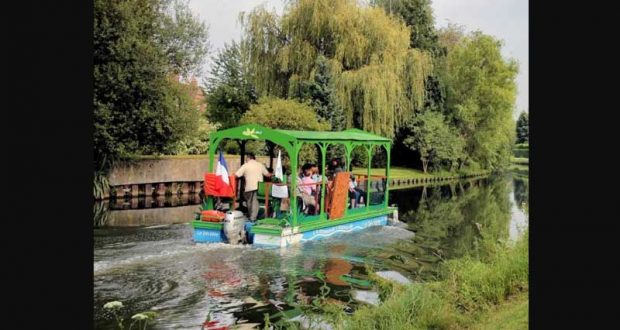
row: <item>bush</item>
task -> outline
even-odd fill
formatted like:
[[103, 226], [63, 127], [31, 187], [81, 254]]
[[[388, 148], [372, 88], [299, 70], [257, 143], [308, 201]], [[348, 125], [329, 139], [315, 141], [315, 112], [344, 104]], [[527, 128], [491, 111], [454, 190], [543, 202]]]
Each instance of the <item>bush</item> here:
[[[329, 123], [319, 119], [314, 110], [308, 103], [303, 103], [293, 100], [288, 100], [271, 97], [263, 97], [246, 112], [241, 119], [241, 124], [256, 124], [275, 129], [297, 130], [320, 131], [325, 131], [330, 129]], [[318, 157], [316, 149], [313, 145], [304, 145], [300, 152], [299, 158], [300, 164], [307, 162], [316, 162]], [[252, 150], [258, 153], [266, 152], [262, 146], [262, 150]], [[283, 157], [287, 156], [283, 151]]]

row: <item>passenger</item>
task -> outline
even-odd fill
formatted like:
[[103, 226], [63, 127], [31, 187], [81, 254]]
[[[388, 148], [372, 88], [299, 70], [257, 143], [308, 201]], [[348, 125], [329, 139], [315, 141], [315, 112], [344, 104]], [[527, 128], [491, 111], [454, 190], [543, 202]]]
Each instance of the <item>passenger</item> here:
[[345, 170], [341, 167], [341, 163], [339, 159], [337, 158], [333, 158], [330, 165], [330, 176], [331, 176], [335, 178], [335, 174], [336, 174]]
[[314, 182], [311, 177], [312, 173], [310, 167], [307, 167], [304, 173], [304, 175], [300, 182], [302, 184], [301, 189], [301, 197], [306, 207], [303, 212], [308, 212], [308, 206], [312, 206], [316, 210], [316, 202], [314, 196], [316, 190], [316, 186]]
[[263, 164], [256, 161], [255, 155], [252, 153], [248, 153], [247, 156], [248, 161], [238, 169], [235, 175], [238, 178], [243, 177], [245, 181], [245, 186], [244, 197], [248, 210], [248, 219], [253, 222], [256, 220], [258, 214], [259, 206], [257, 197], [258, 183], [263, 181], [263, 176], [268, 177], [273, 176], [267, 170]]
[[323, 180], [324, 176], [320, 175], [318, 166], [315, 164], [311, 164], [311, 166], [310, 170], [312, 174], [311, 177], [314, 183], [316, 183], [315, 188], [316, 186], [316, 190], [315, 192], [316, 196], [319, 196], [318, 201], [319, 199], [319, 203], [320, 204], [316, 205], [317, 210], [320, 207], [321, 199], [320, 199]]
[[305, 164], [299, 168], [298, 171], [298, 181], [302, 182], [301, 181], [305, 175], [305, 173], [309, 168], [310, 167], [309, 164]]
[[321, 175], [320, 177], [318, 166], [315, 164], [311, 164], [311, 168], [310, 168], [312, 175], [311, 177], [314, 182], [317, 183], [321, 182]]
[[349, 190], [349, 197], [351, 200], [351, 207], [354, 208], [358, 207], [362, 200], [363, 196], [365, 192], [359, 188], [358, 187], [357, 180], [356, 182], [355, 176], [351, 175], [350, 177]]

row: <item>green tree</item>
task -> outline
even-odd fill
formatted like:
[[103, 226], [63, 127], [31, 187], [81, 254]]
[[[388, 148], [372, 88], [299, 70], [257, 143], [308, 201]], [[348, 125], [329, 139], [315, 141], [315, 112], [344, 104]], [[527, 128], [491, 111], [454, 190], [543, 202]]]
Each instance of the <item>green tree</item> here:
[[294, 97], [314, 75], [317, 68], [317, 58], [322, 55], [326, 58], [333, 76], [339, 104], [343, 107], [347, 127], [355, 127], [393, 138], [395, 128], [416, 110], [422, 107], [424, 100], [424, 82], [432, 67], [429, 56], [424, 52], [409, 47], [410, 29], [398, 20], [388, 16], [382, 8], [361, 6], [354, 0], [298, 0], [290, 4], [281, 17], [260, 7], [243, 16], [244, 32], [243, 41], [248, 48], [252, 78], [260, 95], [273, 95], [285, 98]]
[[445, 114], [449, 122], [457, 127], [459, 134], [466, 140], [465, 149], [466, 162], [473, 166], [477, 164], [486, 169], [497, 169], [509, 164], [514, 135], [514, 121], [512, 117], [516, 95], [516, 86], [515, 79], [518, 72], [518, 65], [513, 59], [505, 60], [501, 54], [501, 41], [477, 31], [465, 36], [460, 36], [452, 29], [449, 37], [442, 40], [450, 40], [455, 43], [447, 46], [449, 51], [444, 61], [439, 64], [438, 72], [446, 87], [446, 101]]
[[[325, 131], [330, 130], [330, 126], [328, 122], [319, 118], [310, 104], [290, 99], [282, 99], [271, 97], [261, 97], [257, 103], [250, 106], [250, 110], [244, 114], [241, 120], [241, 124], [257, 124], [276, 129], [300, 130], [315, 131]], [[318, 157], [315, 146], [306, 143], [301, 149], [299, 157], [301, 162], [316, 162]], [[265, 149], [265, 143], [257, 143], [248, 145], [249, 150], [256, 151]], [[284, 151], [282, 155], [288, 157]]]
[[[411, 29], [410, 40], [410, 47], [426, 51], [430, 53], [434, 62], [446, 55], [448, 49], [439, 42], [439, 36], [436, 29], [433, 15], [433, 11], [430, 0], [374, 0], [373, 5], [381, 7], [390, 14], [400, 18]], [[445, 102], [445, 93], [443, 85], [434, 70], [425, 79], [425, 99], [423, 109], [442, 110]]]
[[301, 100], [309, 100], [315, 109], [319, 117], [330, 123], [332, 131], [339, 131], [345, 129], [345, 120], [343, 110], [339, 104], [335, 93], [335, 89], [333, 80], [327, 60], [324, 56], [318, 56], [317, 61], [315, 75], [312, 81], [307, 82], [300, 96]]
[[257, 99], [255, 91], [253, 87], [248, 80], [248, 76], [247, 65], [240, 47], [237, 43], [234, 42], [230, 45], [226, 45], [213, 59], [213, 65], [207, 83], [207, 115], [210, 120], [221, 124], [221, 128], [229, 128], [237, 125], [242, 116]]
[[411, 118], [406, 124], [409, 134], [403, 139], [403, 144], [411, 149], [419, 152], [421, 162], [425, 173], [428, 171], [429, 165], [434, 168], [439, 168], [442, 164], [446, 164], [451, 171], [454, 162], [462, 156], [462, 150], [464, 142], [461, 138], [454, 133], [452, 128], [446, 123], [444, 117], [441, 113], [432, 111], [426, 111]]
[[328, 122], [318, 118], [312, 106], [306, 103], [302, 103], [295, 100], [270, 97], [261, 97], [257, 103], [250, 106], [250, 110], [244, 114], [240, 122], [242, 124], [246, 124], [253, 123], [276, 129], [322, 131], [331, 129]]
[[528, 143], [529, 141], [529, 116], [527, 112], [521, 112], [521, 113], [518, 118], [516, 125], [516, 132], [517, 138], [516, 142], [519, 143]]
[[176, 74], [198, 73], [203, 57], [208, 48], [206, 28], [191, 13], [186, 3], [165, 0], [120, 1], [106, 0], [95, 0], [94, 7], [94, 144], [95, 160], [112, 159], [135, 153], [163, 153], [183, 139], [197, 133], [199, 110], [185, 86], [172, 77]]
[[158, 33], [155, 37], [162, 48], [169, 64], [173, 69], [174, 73], [184, 76], [198, 76], [201, 72], [201, 68], [210, 47], [207, 30], [204, 24], [197, 16], [192, 13], [187, 0], [139, 0], [143, 2], [151, 2], [161, 7], [160, 15], [158, 17], [160, 26]]
[[428, 51], [435, 56], [445, 54], [445, 48], [439, 44], [439, 38], [435, 26], [433, 11], [430, 0], [373, 0], [372, 3], [376, 6], [382, 7], [388, 14], [400, 17], [411, 30], [410, 39], [410, 47]]

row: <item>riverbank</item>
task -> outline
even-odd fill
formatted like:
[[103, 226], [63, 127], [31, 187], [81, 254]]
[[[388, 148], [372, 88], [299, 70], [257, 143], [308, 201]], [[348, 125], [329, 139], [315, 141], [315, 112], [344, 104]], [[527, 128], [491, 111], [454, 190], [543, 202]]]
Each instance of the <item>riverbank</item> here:
[[[487, 176], [492, 173], [489, 171], [484, 171], [464, 170], [453, 172], [445, 171], [441, 171], [426, 173], [420, 170], [416, 169], [400, 167], [390, 167], [390, 189], [400, 189], [431, 184], [444, 183], [448, 181], [456, 180], [460, 179], [479, 178]], [[385, 168], [371, 168], [371, 175], [385, 176]], [[352, 172], [359, 175], [367, 175], [367, 168], [354, 168]]]
[[[452, 177], [456, 178], [466, 176], [489, 174], [489, 171], [484, 171], [464, 170], [452, 172], [446, 171], [441, 171], [425, 173], [421, 170], [411, 168], [399, 167], [390, 167], [390, 178], [399, 179], [405, 178], [409, 179], [432, 178], [447, 178]], [[385, 168], [371, 168], [371, 175], [385, 175]], [[353, 173], [363, 175], [367, 174], [367, 168], [354, 167]]]
[[528, 309], [528, 287], [529, 255], [528, 236], [527, 232], [512, 246], [495, 242], [490, 239], [482, 242], [482, 247], [479, 257], [467, 257], [445, 261], [441, 279], [434, 282], [401, 285], [375, 278], [381, 291], [381, 295], [387, 297], [379, 306], [363, 306], [348, 317], [335, 307], [326, 307], [322, 317], [334, 324], [335, 329], [426, 329], [433, 328], [450, 329], [454, 328], [499, 329], [520, 329], [527, 328]]
[[[208, 155], [166, 155], [164, 156], [134, 156], [124, 161], [117, 162], [112, 168], [106, 177], [107, 185], [102, 185], [100, 194], [95, 194], [95, 200], [107, 199], [111, 197], [117, 198], [151, 196], [163, 196], [181, 194], [198, 193], [201, 188], [204, 173], [208, 168], [209, 162]], [[392, 167], [390, 171], [391, 181], [389, 185], [393, 188], [401, 188], [447, 181], [456, 179], [486, 176], [490, 172], [478, 171], [469, 171], [449, 172], [445, 171], [428, 173], [415, 169], [400, 167]], [[239, 156], [226, 154], [225, 156], [229, 173], [234, 173], [240, 166]], [[372, 175], [385, 175], [385, 168], [375, 168], [370, 170]], [[367, 173], [367, 168], [354, 168], [354, 173], [363, 175]], [[269, 164], [269, 158], [265, 156], [257, 156], [257, 160]]]

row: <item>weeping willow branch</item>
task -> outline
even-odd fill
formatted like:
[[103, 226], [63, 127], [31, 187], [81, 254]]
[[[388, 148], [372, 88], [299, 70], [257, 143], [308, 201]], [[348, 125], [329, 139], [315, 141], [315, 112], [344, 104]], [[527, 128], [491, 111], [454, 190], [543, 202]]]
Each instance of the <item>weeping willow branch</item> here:
[[243, 44], [252, 73], [252, 80], [260, 94], [288, 98], [305, 82], [313, 80], [318, 56], [325, 56], [333, 73], [338, 100], [345, 112], [347, 128], [357, 127], [393, 138], [395, 128], [424, 105], [424, 81], [432, 69], [432, 64], [428, 53], [409, 47], [410, 29], [400, 21], [390, 17], [380, 8], [359, 6], [355, 0], [300, 0], [291, 2], [281, 17], [260, 7], [240, 17], [244, 28]]

